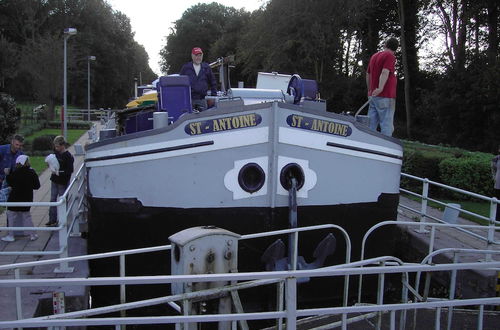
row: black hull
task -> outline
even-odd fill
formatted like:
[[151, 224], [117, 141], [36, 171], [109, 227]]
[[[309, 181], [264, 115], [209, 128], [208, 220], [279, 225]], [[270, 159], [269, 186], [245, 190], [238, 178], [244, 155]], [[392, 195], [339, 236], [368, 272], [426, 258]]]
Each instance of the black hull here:
[[[201, 209], [151, 208], [122, 203], [118, 200], [106, 200], [89, 198], [89, 219], [88, 254], [169, 244], [169, 236], [184, 229], [196, 226], [213, 225], [242, 235], [258, 232], [288, 228], [288, 208], [235, 208]], [[396, 219], [398, 199], [398, 195], [382, 194], [377, 203], [362, 203], [327, 206], [310, 206], [298, 208], [298, 226], [309, 226], [330, 223], [341, 226], [348, 232], [352, 245], [352, 260], [359, 260], [362, 240], [363, 236], [370, 227], [382, 221]], [[126, 258], [126, 275], [170, 275], [170, 250], [146, 255], [133, 255]], [[325, 261], [325, 265], [341, 264], [345, 262], [345, 240], [338, 230], [322, 230], [299, 234], [299, 254], [308, 262], [312, 261], [313, 252], [320, 240], [330, 232], [335, 235], [337, 242], [336, 252]], [[279, 237], [287, 244], [287, 236], [239, 241], [238, 271], [264, 271], [264, 264], [260, 261], [263, 251]], [[325, 290], [325, 286], [332, 288], [332, 283], [316, 279], [308, 283], [300, 284], [299, 295], [308, 306], [315, 305], [314, 301], [327, 300], [338, 300], [342, 295], [343, 278], [333, 284], [338, 289]], [[382, 227], [371, 236], [366, 247], [365, 259], [370, 257], [393, 254], [393, 240], [392, 229]], [[155, 285], [154, 286], [127, 287], [127, 300], [130, 301], [170, 294], [170, 287]], [[93, 260], [90, 264], [90, 273], [91, 277], [104, 276], [119, 276], [118, 258]], [[93, 306], [96, 307], [119, 302], [119, 289], [115, 287], [93, 287], [92, 292]], [[351, 296], [356, 293], [352, 285]], [[265, 292], [275, 292], [266, 287]], [[243, 301], [247, 293], [241, 293]], [[274, 301], [271, 296], [265, 301]]]

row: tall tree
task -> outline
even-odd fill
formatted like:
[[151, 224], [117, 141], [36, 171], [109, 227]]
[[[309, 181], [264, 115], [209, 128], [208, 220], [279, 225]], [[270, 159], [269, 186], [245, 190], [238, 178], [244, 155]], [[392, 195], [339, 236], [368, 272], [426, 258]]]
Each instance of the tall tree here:
[[403, 62], [405, 99], [406, 119], [406, 134], [410, 139], [412, 136], [412, 120], [415, 104], [415, 85], [414, 81], [418, 79], [419, 70], [417, 48], [417, 36], [418, 20], [417, 16], [418, 8], [417, 0], [398, 0], [401, 31], [401, 49]]
[[[161, 67], [162, 71], [170, 73], [177, 73], [180, 69], [182, 64], [190, 60], [190, 52], [193, 47], [201, 47], [204, 52], [204, 61], [210, 62], [215, 60], [220, 56], [224, 56], [227, 54], [217, 54], [212, 51], [212, 47], [218, 40], [223, 38], [224, 34], [231, 31], [235, 32], [232, 28], [239, 25], [236, 20], [242, 19], [242, 12], [230, 7], [226, 7], [220, 4], [214, 2], [209, 4], [198, 4], [186, 10], [180, 19], [176, 21], [173, 29], [167, 37], [167, 43], [162, 49], [160, 53], [161, 57]], [[218, 46], [219, 50], [229, 51], [225, 49], [220, 48], [223, 42], [227, 47], [228, 43], [220, 41]], [[231, 36], [234, 38], [235, 34]]]

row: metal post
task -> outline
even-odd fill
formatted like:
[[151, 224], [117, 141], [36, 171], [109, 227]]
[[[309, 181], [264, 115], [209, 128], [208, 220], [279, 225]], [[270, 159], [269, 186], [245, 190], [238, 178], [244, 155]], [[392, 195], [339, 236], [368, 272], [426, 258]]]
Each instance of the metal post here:
[[286, 322], [286, 326], [287, 330], [296, 330], [296, 325], [297, 308], [296, 299], [297, 295], [296, 288], [297, 280], [294, 276], [286, 279], [286, 317], [287, 321]]
[[422, 202], [421, 209], [420, 224], [421, 222], [420, 228], [415, 232], [422, 233], [428, 233], [428, 230], [425, 229], [425, 220], [427, 208], [428, 200], [429, 185], [429, 181], [426, 177], [423, 182]]
[[[499, 206], [498, 201], [494, 196], [491, 201], [490, 214], [489, 218], [490, 218], [489, 222], [488, 231], [487, 245], [487, 249], [491, 249], [491, 246], [494, 241], [494, 236], [496, 228], [495, 222], [497, 210]], [[485, 261], [488, 262], [494, 261], [492, 259], [492, 255], [489, 253], [485, 255]]]
[[[297, 228], [297, 196], [297, 180], [294, 176], [290, 179], [291, 185], [289, 192], [289, 228]], [[289, 235], [288, 270], [297, 270], [297, 255], [298, 235], [298, 231], [293, 233]]]
[[[23, 319], [22, 304], [21, 297], [21, 287], [17, 286], [16, 286], [15, 290], [16, 298], [16, 312], [17, 320], [19, 320]], [[18, 268], [17, 267], [14, 271], [16, 281], [20, 279], [20, 269]]]
[[75, 28], [67, 28], [65, 29], [64, 30], [64, 65], [63, 94], [63, 134], [66, 141], [67, 139], [67, 41], [71, 35], [75, 35], [77, 33], [77, 29]]
[[65, 139], [66, 142], [67, 140], [67, 113], [66, 115], [67, 107], [67, 40], [69, 36], [65, 34], [64, 37], [64, 65], [63, 94], [63, 110], [62, 108], [63, 114], [63, 135]]
[[[457, 278], [457, 270], [455, 269], [451, 271], [451, 278], [449, 290], [449, 300], [451, 300], [455, 299], [455, 294]], [[451, 329], [452, 320], [453, 316], [453, 308], [451, 305], [448, 309], [447, 328], [449, 330]], [[455, 251], [453, 259], [453, 264], [457, 264], [459, 261], [459, 256]]]
[[[125, 276], [125, 254], [124, 256], [123, 254], [119, 256], [119, 266], [120, 278], [124, 278]], [[120, 304], [125, 304], [126, 302], [126, 289], [125, 284], [120, 284]], [[126, 317], [126, 310], [121, 309], [123, 310], [120, 310], [120, 316], [122, 317]], [[123, 325], [120, 329], [125, 330], [126, 329], [126, 325]]]
[[90, 61], [95, 61], [96, 57], [94, 56], [88, 56], [88, 86], [87, 90], [88, 108], [87, 107], [88, 113], [88, 121], [90, 122], [90, 90], [91, 82], [90, 84], [91, 79], [90, 70]]
[[[68, 258], [68, 241], [67, 218], [67, 213], [66, 204], [67, 202], [66, 197], [61, 204], [57, 206], [57, 215], [58, 223], [60, 228], [58, 233], [59, 239], [59, 247], [61, 251], [60, 258]], [[74, 271], [74, 267], [69, 267], [67, 261], [60, 263], [58, 267], [53, 271], [56, 273], [70, 273]]]

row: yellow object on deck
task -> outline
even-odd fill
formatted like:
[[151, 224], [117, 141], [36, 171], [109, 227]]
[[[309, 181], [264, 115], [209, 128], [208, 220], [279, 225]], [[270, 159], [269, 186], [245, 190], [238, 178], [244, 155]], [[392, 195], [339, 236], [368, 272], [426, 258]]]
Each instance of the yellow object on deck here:
[[157, 102], [157, 92], [150, 92], [152, 93], [145, 94], [130, 102], [126, 105], [126, 108], [130, 108], [135, 107], [142, 105], [151, 104]]

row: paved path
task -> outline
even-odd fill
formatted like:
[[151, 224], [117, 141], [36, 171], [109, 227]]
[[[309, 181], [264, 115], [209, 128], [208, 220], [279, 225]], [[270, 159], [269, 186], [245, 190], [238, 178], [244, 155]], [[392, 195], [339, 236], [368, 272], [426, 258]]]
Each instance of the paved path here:
[[[434, 246], [434, 250], [445, 248], [484, 249], [491, 249], [496, 251], [500, 251], [500, 245], [491, 244], [489, 247], [485, 240], [480, 240], [453, 228], [441, 228], [436, 230], [436, 242]], [[398, 221], [407, 221], [416, 222], [418, 219], [418, 214], [400, 207], [398, 211]], [[412, 226], [408, 232], [424, 241], [428, 246], [430, 238], [430, 233], [418, 233], [419, 227]], [[404, 205], [420, 211], [421, 207], [420, 203], [402, 196], [400, 198], [400, 205]], [[428, 206], [428, 214], [439, 219], [443, 219], [443, 211]], [[474, 262], [484, 259], [483, 256], [471, 254], [463, 257], [462, 262]], [[487, 237], [488, 226], [481, 226], [481, 229], [467, 229], [483, 237]], [[478, 224], [462, 217], [457, 217], [457, 224], [462, 225], [476, 225]], [[500, 242], [500, 232], [496, 231], [494, 235], [495, 241]], [[427, 217], [425, 219], [426, 222], [436, 223], [436, 221]], [[493, 260], [500, 260], [500, 255], [493, 256]], [[425, 229], [430, 230], [430, 228]]]
[[[59, 248], [58, 235], [56, 231], [38, 231], [39, 239], [33, 242], [29, 240], [29, 236], [16, 237], [16, 242], [7, 243], [0, 240], [0, 251], [57, 251]], [[44, 287], [22, 289], [23, 313], [24, 317], [32, 317], [38, 305], [39, 299], [45, 299], [50, 307], [52, 291], [65, 291], [67, 295], [83, 295], [84, 288], [72, 288], [72, 293], [64, 288]], [[54, 273], [57, 264], [25, 269], [21, 270], [22, 278], [55, 278], [78, 277], [88, 277], [88, 267], [86, 262], [77, 262], [69, 265], [75, 268], [73, 273]], [[1, 288], [0, 293], [0, 320], [16, 320], [15, 289]], [[34, 192], [34, 202], [50, 202], [50, 172], [47, 168], [39, 177], [41, 188]], [[58, 258], [56, 254], [52, 256], [0, 256], [0, 265]], [[87, 254], [86, 239], [79, 237], [70, 237], [68, 241], [69, 251], [69, 256], [83, 255]], [[31, 210], [34, 226], [45, 228], [45, 224], [48, 220], [48, 207], [32, 207]], [[74, 155], [75, 161], [74, 165], [75, 173], [83, 163], [83, 155], [76, 155], [74, 144], [67, 149]], [[13, 270], [0, 270], [0, 279], [13, 279]], [[89, 137], [86, 132], [75, 143], [83, 146], [89, 142]], [[5, 211], [0, 217], [0, 226], [6, 226]], [[7, 232], [1, 232], [0, 236], [4, 236]]]

